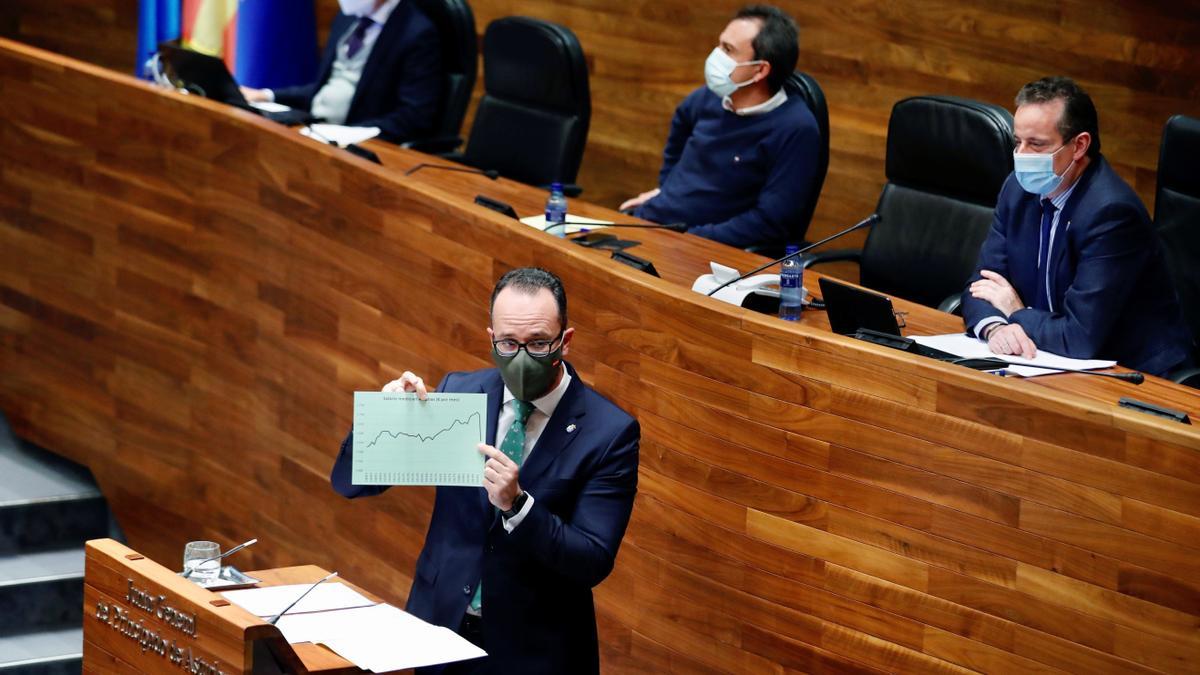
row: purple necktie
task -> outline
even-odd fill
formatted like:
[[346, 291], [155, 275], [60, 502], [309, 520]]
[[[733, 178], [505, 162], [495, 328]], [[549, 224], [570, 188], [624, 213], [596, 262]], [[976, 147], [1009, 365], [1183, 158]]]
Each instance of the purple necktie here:
[[1047, 277], [1050, 263], [1049, 258], [1051, 251], [1051, 233], [1054, 214], [1057, 209], [1049, 199], [1043, 199], [1041, 203], [1042, 207], [1038, 261], [1037, 283], [1035, 297], [1031, 307], [1050, 311], [1051, 307], [1048, 295], [1049, 291], [1047, 281]]
[[367, 29], [374, 23], [372, 19], [364, 16], [360, 18], [359, 22], [355, 27], [347, 43], [347, 56], [352, 59], [361, 50], [364, 45], [364, 39]]

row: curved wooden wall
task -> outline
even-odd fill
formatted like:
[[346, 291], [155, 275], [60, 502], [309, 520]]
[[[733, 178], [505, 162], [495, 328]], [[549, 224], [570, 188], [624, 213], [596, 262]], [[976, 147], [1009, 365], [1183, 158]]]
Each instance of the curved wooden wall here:
[[[1110, 161], [1152, 210], [1159, 143], [1164, 123], [1175, 112], [1200, 116], [1200, 10], [1195, 2], [1171, 0], [1050, 0], [1034, 3], [1015, 0], [916, 0], [821, 2], [774, 0], [796, 18], [802, 30], [800, 68], [817, 77], [829, 99], [832, 133], [829, 175], [815, 216], [812, 240], [855, 222], [874, 209], [883, 182], [886, 127], [892, 104], [907, 96], [934, 93], [955, 94], [1010, 107], [1020, 85], [1047, 74], [1067, 74], [1079, 80], [1092, 92], [1100, 111], [1103, 146]], [[690, 0], [471, 0], [480, 34], [493, 19], [519, 13], [565, 24], [577, 33], [587, 53], [591, 76], [593, 118], [580, 178], [590, 201], [611, 206], [654, 185], [672, 110], [691, 89], [702, 84], [702, 64], [723, 26], [741, 2], [700, 2]], [[11, 37], [130, 73], [136, 41], [136, 2], [129, 0], [8, 0], [0, 16], [0, 36]], [[324, 31], [337, 6], [337, 0], [317, 0], [318, 22]]]
[[[171, 565], [189, 538], [262, 541], [236, 561], [244, 569], [306, 563], [327, 567], [396, 603], [403, 603], [429, 515], [431, 490], [410, 488], [356, 503], [340, 499], [328, 488], [327, 473], [350, 418], [352, 390], [373, 389], [408, 367], [436, 381], [445, 371], [486, 366], [486, 301], [495, 277], [513, 265], [542, 264], [564, 275], [578, 336], [573, 361], [587, 381], [639, 418], [644, 429], [639, 500], [614, 572], [596, 591], [605, 672], [1187, 672], [1200, 660], [1200, 432], [1117, 409], [1116, 394], [1163, 396], [1197, 415], [1200, 397], [1153, 380], [1138, 390], [1066, 376], [1039, 382], [1011, 381], [920, 360], [830, 335], [815, 324], [792, 326], [696, 296], [680, 285], [706, 258], [668, 260], [666, 251], [710, 244], [667, 232], [655, 251], [671, 279], [657, 280], [468, 204], [450, 178], [407, 179], [240, 112], [158, 90], [104, 70], [0, 40], [0, 405], [22, 435], [91, 466], [136, 549]], [[955, 319], [917, 308], [911, 319], [946, 329]]]

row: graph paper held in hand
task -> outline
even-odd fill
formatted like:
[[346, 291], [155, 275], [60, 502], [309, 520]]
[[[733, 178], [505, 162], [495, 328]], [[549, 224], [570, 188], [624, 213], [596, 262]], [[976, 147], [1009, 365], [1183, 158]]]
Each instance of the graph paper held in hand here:
[[484, 459], [476, 447], [485, 441], [486, 409], [486, 393], [430, 393], [426, 401], [420, 401], [414, 393], [355, 392], [352, 479], [354, 485], [426, 485], [479, 487], [482, 483]]

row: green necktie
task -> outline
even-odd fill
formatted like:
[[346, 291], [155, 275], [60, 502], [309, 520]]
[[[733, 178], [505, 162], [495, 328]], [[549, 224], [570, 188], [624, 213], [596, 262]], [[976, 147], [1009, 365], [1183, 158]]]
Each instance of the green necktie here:
[[[516, 415], [499, 448], [502, 452], [520, 467], [523, 459], [526, 434], [526, 424], [534, 408], [533, 403], [513, 398], [513, 403]], [[483, 582], [479, 582], [469, 607], [476, 612], [480, 612], [482, 603], [481, 591]]]

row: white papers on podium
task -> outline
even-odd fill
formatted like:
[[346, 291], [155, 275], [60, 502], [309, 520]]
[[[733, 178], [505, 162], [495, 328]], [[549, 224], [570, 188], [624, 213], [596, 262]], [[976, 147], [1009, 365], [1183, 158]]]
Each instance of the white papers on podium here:
[[[313, 585], [311, 584], [292, 584], [286, 585], [228, 591], [221, 593], [226, 599], [259, 617], [273, 617], [283, 611]], [[288, 615], [367, 606], [376, 604], [345, 584], [331, 581], [319, 585], [288, 611]]]
[[[576, 223], [582, 223], [582, 225], [571, 225], [555, 228], [551, 233], [558, 234], [574, 234], [583, 231], [597, 230], [612, 224], [611, 221], [597, 220], [568, 213], [565, 217], [565, 222]], [[545, 232], [548, 226], [544, 214], [521, 218], [520, 222]]]
[[322, 644], [359, 667], [375, 672], [384, 672], [425, 666], [483, 657], [486, 653], [451, 630], [430, 624], [386, 603], [369, 607], [298, 615], [287, 614], [276, 624], [289, 643], [310, 642]]
[[379, 135], [382, 130], [378, 127], [358, 127], [320, 123], [316, 123], [300, 129], [301, 134], [324, 143], [332, 142], [341, 147], [364, 142]]
[[[1053, 368], [1064, 368], [1084, 370], [1093, 370], [1107, 368], [1116, 365], [1116, 361], [1075, 359], [1057, 355], [1038, 349], [1034, 360], [1012, 355], [1000, 355], [992, 353], [985, 342], [961, 333], [926, 336], [911, 336], [913, 340], [925, 346], [951, 353], [963, 358], [992, 358], [1002, 360], [1015, 365], [1004, 369], [1007, 373], [1024, 377], [1030, 377], [1063, 372]], [[1048, 368], [1021, 367], [1024, 362], [1047, 366]]]

